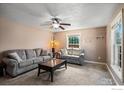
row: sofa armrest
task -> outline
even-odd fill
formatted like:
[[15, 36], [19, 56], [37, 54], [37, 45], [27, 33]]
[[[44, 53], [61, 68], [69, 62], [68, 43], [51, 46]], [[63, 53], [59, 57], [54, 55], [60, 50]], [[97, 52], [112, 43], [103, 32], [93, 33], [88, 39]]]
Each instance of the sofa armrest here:
[[5, 64], [10, 66], [14, 66], [18, 65], [18, 62], [16, 60], [8, 58], [3, 58], [2, 60]]
[[86, 54], [82, 53], [81, 53], [79, 57], [79, 58], [84, 59], [84, 55]]
[[84, 53], [81, 53], [79, 57], [80, 65], [83, 65], [84, 59]]
[[55, 54], [55, 58], [59, 58], [57, 59], [61, 58], [61, 52], [56, 52]]
[[58, 52], [57, 52], [59, 56], [64, 56], [62, 52], [60, 51]]
[[2, 60], [6, 65], [6, 71], [9, 75], [13, 77], [17, 75], [18, 67], [18, 62], [16, 60], [8, 58], [3, 58]]
[[84, 53], [81, 53], [80, 56], [84, 56]]
[[62, 55], [62, 53], [60, 51], [56, 53], [60, 54], [58, 55]]

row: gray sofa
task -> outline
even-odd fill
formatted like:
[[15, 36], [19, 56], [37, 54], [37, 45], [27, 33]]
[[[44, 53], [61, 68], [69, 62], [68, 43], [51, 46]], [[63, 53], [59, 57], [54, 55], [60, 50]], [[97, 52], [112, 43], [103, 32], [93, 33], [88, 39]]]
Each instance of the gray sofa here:
[[[33, 69], [38, 67], [38, 65], [36, 65], [40, 62], [43, 62], [48, 60], [52, 58], [52, 56], [49, 52], [48, 54], [47, 51], [40, 48], [36, 48], [38, 49], [20, 49], [12, 50], [4, 51], [3, 53], [3, 57], [2, 61], [6, 64], [6, 72], [13, 77], [14, 77], [20, 74]], [[16, 54], [19, 56], [19, 59], [20, 57], [19, 61], [15, 58], [14, 58], [9, 55], [13, 53]]]
[[59, 53], [60, 54], [60, 58], [65, 60], [69, 63], [80, 64], [78, 65], [83, 65], [84, 59], [84, 50], [80, 49], [76, 50], [78, 49], [61, 49]]

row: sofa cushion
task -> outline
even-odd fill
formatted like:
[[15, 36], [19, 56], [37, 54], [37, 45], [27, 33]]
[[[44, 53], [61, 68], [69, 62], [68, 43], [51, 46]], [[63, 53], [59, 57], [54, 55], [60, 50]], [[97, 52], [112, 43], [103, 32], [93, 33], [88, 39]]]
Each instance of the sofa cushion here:
[[26, 60], [26, 57], [25, 50], [23, 50], [19, 49], [21, 50], [16, 50], [17, 53], [22, 60]]
[[51, 57], [49, 56], [41, 56], [43, 57], [43, 61], [46, 61], [51, 59]]
[[75, 55], [66, 55], [71, 58], [71, 57], [75, 58], [79, 58], [79, 56]]
[[35, 49], [34, 49], [37, 57], [40, 56], [41, 52], [42, 54], [43, 49], [39, 48]]
[[26, 51], [27, 60], [28, 59], [36, 57], [36, 54], [34, 50], [32, 49], [28, 49], [24, 51]]
[[38, 57], [34, 58], [34, 63], [44, 62], [43, 61], [43, 57]]
[[61, 56], [62, 59], [69, 59], [69, 56]]
[[20, 58], [16, 52], [12, 52], [14, 53], [9, 53], [8, 56], [9, 58], [17, 60], [19, 62], [23, 60]]
[[61, 56], [61, 58], [66, 59], [77, 58], [79, 58], [79, 56], [73, 55], [68, 55], [64, 56]]
[[29, 59], [27, 60], [22, 61], [19, 63], [19, 67], [25, 67], [33, 64], [33, 59]]

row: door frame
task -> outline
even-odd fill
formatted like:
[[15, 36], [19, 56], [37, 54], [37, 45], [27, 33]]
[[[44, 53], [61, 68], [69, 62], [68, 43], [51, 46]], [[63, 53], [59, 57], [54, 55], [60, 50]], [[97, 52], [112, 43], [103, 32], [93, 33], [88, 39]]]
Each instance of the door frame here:
[[[112, 22], [111, 27], [111, 64], [110, 65], [113, 70], [121, 81], [122, 82], [124, 82], [124, 54], [123, 56], [124, 52], [123, 50], [124, 48], [124, 31], [123, 26], [124, 28], [124, 22], [123, 24], [124, 20], [124, 12], [122, 11], [124, 11], [122, 8], [120, 11]], [[121, 74], [119, 77], [118, 73], [119, 74], [118, 72], [113, 66], [114, 54], [112, 53], [116, 53], [113, 51], [115, 51], [113, 47], [114, 39], [113, 41], [114, 37], [114, 32], [113, 28], [114, 24], [120, 19], [122, 19], [122, 42], [121, 40], [122, 44], [121, 43], [122, 47], [122, 58], [121, 62], [122, 66], [121, 70], [123, 70], [119, 73]]]

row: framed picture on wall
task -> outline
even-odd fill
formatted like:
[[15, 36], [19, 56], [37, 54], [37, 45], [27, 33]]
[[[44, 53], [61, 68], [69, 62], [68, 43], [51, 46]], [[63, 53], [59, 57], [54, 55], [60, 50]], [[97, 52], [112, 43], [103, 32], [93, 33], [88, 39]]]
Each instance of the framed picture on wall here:
[[67, 36], [67, 48], [70, 49], [80, 49], [80, 39], [81, 35], [79, 34], [67, 34], [66, 38]]

